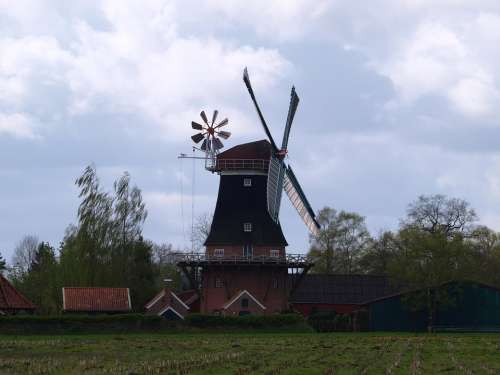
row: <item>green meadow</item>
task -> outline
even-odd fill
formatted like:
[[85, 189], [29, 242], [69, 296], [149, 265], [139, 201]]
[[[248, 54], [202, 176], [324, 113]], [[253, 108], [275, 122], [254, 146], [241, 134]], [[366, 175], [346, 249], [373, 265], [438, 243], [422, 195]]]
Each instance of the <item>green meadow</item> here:
[[222, 334], [130, 334], [96, 335], [28, 336], [0, 336], [0, 375], [29, 374], [236, 374], [386, 374], [500, 374], [500, 335], [488, 334], [361, 334], [328, 334], [306, 333], [300, 334], [242, 333]]

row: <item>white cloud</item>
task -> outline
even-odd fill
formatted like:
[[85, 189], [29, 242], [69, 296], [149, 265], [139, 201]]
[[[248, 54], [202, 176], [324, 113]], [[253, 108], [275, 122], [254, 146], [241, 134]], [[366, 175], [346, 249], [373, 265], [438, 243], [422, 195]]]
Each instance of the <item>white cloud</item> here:
[[64, 67], [71, 63], [71, 57], [69, 53], [61, 49], [60, 45], [54, 37], [36, 36], [29, 36], [18, 38], [0, 37], [0, 78], [0, 104], [4, 103], [15, 108], [19, 108], [23, 106], [31, 93], [31, 88], [38, 85], [47, 87], [61, 82], [64, 78]]
[[[157, 0], [124, 5], [121, 1], [107, 0], [97, 11], [106, 24], [102, 27], [95, 27], [92, 18], [74, 18], [72, 23], [64, 24], [72, 38], [68, 42], [67, 35], [61, 35], [60, 30], [43, 30], [54, 35], [0, 36], [0, 112], [25, 111], [47, 127], [53, 118], [68, 120], [72, 117], [103, 111], [112, 113], [142, 115], [151, 125], [149, 132], [171, 140], [183, 126], [182, 137], [186, 135], [190, 120], [202, 109], [211, 110], [217, 108], [224, 110], [235, 119], [234, 125], [245, 128], [248, 122], [235, 105], [235, 98], [245, 95], [241, 78], [243, 66], [250, 67], [256, 88], [269, 91], [288, 71], [290, 64], [277, 50], [241, 44], [207, 35], [183, 35], [177, 30], [182, 21], [177, 11], [178, 4]], [[47, 113], [48, 98], [41, 95], [51, 90], [59, 90], [58, 107]], [[22, 12], [18, 9], [6, 14], [22, 25]], [[64, 7], [56, 7], [59, 17], [64, 18]], [[54, 8], [43, 8], [54, 17]], [[34, 15], [27, 10], [26, 16], [31, 19]], [[189, 121], [181, 124], [174, 120], [186, 121], [190, 117]]]
[[499, 108], [500, 100], [500, 95], [494, 83], [490, 80], [484, 81], [477, 78], [465, 78], [460, 80], [453, 86], [449, 90], [449, 97], [455, 106], [463, 113], [472, 117], [493, 114]]
[[33, 122], [27, 115], [20, 113], [8, 114], [4, 114], [0, 113], [0, 135], [4, 134], [12, 136], [18, 138], [35, 139], [36, 137], [34, 130], [34, 126]]
[[318, 0], [313, 2], [306, 0], [278, 0], [228, 1], [206, 0], [208, 7], [215, 12], [220, 12], [226, 17], [226, 21], [248, 26], [254, 28], [259, 35], [268, 39], [275, 39], [287, 41], [300, 39], [306, 35], [310, 30], [314, 29], [315, 23], [320, 20], [322, 16], [326, 15], [333, 2], [332, 0]]
[[500, 60], [500, 52], [496, 46], [500, 44], [500, 3], [488, 0], [470, 2], [446, 0], [437, 1], [423, 0], [374, 0], [369, 8], [363, 3], [336, 1], [317, 23], [322, 26], [316, 27], [314, 37], [331, 38], [346, 50], [364, 55], [370, 68], [391, 81], [397, 93], [390, 108], [398, 108], [393, 105], [418, 108], [418, 100], [428, 98], [441, 98], [450, 104], [447, 109], [472, 119], [491, 120], [499, 115], [500, 74], [497, 67]]

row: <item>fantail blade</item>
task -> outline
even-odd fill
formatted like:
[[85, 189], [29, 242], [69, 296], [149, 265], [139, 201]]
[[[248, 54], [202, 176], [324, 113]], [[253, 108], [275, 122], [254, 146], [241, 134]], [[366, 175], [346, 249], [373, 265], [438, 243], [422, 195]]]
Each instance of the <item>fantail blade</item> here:
[[191, 124], [192, 128], [196, 130], [203, 130], [203, 126], [200, 124], [193, 121]]
[[222, 127], [227, 125], [229, 121], [228, 118], [226, 118], [220, 122], [216, 127], [215, 125], [215, 129], [218, 128]]
[[231, 136], [231, 132], [223, 131], [219, 131], [221, 132], [217, 132], [218, 135], [224, 139], [227, 139]]
[[191, 135], [192, 140], [196, 143], [198, 143], [205, 138], [203, 134], [202, 133], [198, 133], [196, 134], [192, 136]]
[[212, 126], [213, 126], [216, 120], [218, 114], [218, 110], [214, 110], [212, 121]]
[[201, 111], [200, 115], [203, 120], [208, 127], [208, 124], [209, 126], [207, 117], [204, 111]]

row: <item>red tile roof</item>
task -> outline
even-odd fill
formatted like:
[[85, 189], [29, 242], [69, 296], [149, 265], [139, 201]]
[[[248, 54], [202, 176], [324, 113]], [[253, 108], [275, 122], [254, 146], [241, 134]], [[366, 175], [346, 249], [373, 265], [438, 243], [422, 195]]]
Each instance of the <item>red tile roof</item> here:
[[0, 274], [0, 310], [2, 309], [7, 311], [10, 310], [33, 310], [37, 307], [35, 305], [14, 288], [10, 282]]
[[177, 297], [179, 297], [185, 304], [189, 306], [199, 299], [199, 297], [197, 292], [193, 289], [185, 291], [177, 293], [176, 292]]
[[110, 288], [88, 287], [65, 287], [63, 290], [63, 310], [68, 312], [72, 311], [85, 312], [127, 312], [131, 310], [130, 296], [128, 288]]
[[168, 288], [165, 288], [160, 292], [151, 300], [145, 305], [146, 313], [155, 315], [160, 314], [166, 310], [169, 307], [173, 309], [177, 315], [182, 316], [182, 317], [186, 315], [190, 307], [184, 303], [184, 301]]

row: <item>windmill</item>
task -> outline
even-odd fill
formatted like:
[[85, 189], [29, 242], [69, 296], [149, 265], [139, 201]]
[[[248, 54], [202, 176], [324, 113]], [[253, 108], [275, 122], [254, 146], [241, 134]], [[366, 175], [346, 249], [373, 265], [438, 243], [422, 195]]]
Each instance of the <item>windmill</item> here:
[[210, 230], [204, 243], [205, 253], [178, 254], [177, 263], [199, 297], [200, 311], [204, 313], [237, 314], [268, 314], [277, 313], [287, 308], [290, 296], [312, 265], [304, 254], [290, 254], [286, 251], [287, 243], [280, 224], [279, 215], [282, 193], [284, 189], [311, 233], [317, 234], [319, 227], [312, 209], [291, 167], [285, 161], [292, 122], [299, 102], [298, 96], [293, 87], [281, 148], [276, 145], [256, 100], [246, 68], [243, 77], [268, 139], [239, 144], [222, 152], [222, 139], [229, 139], [230, 133], [220, 129], [228, 123], [227, 118], [217, 124], [218, 111], [215, 111], [210, 122], [203, 110], [200, 114], [203, 123], [192, 122], [191, 127], [199, 132], [191, 137], [194, 142], [202, 145], [193, 149], [204, 152], [204, 157], [189, 157], [183, 154], [182, 158], [204, 159], [206, 169], [220, 176], [218, 195]]
[[320, 226], [316, 220], [315, 215], [290, 165], [286, 165], [284, 159], [288, 152], [288, 143], [291, 127], [299, 102], [299, 98], [294, 87], [292, 87], [289, 107], [281, 148], [278, 148], [271, 134], [268, 126], [257, 102], [249, 77], [247, 68], [244, 68], [243, 79], [257, 111], [261, 123], [267, 136], [272, 148], [272, 152], [268, 172], [267, 195], [267, 205], [268, 211], [272, 219], [277, 223], [279, 220], [279, 212], [280, 208], [282, 191], [284, 189], [293, 205], [311, 233], [317, 236]]
[[214, 110], [211, 121], [210, 123], [207, 117], [205, 111], [201, 111], [200, 116], [205, 124], [201, 124], [194, 121], [191, 122], [191, 127], [195, 130], [201, 131], [190, 137], [196, 145], [202, 141], [200, 149], [201, 151], [205, 152], [205, 167], [210, 170], [212, 169], [215, 164], [216, 157], [218, 153], [224, 146], [220, 138], [227, 139], [231, 136], [231, 133], [220, 129], [228, 124], [228, 119], [226, 118], [217, 124], [216, 123], [218, 114], [218, 110]]

